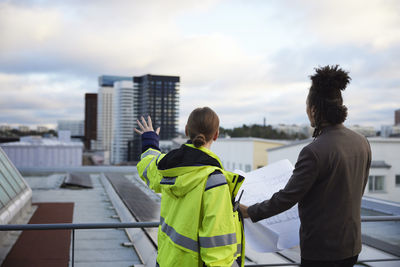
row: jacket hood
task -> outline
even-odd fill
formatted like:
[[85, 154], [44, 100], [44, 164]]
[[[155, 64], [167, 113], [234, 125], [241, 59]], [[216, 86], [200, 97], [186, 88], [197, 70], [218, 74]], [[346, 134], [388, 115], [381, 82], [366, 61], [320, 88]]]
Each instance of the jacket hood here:
[[[172, 151], [165, 155], [158, 163], [158, 169], [163, 177], [160, 183], [166, 193], [174, 195], [176, 197], [181, 197], [185, 195], [196, 187], [201, 183], [205, 184], [210, 174], [216, 170], [223, 170], [222, 164], [217, 156], [209, 149], [202, 147], [197, 148], [191, 144], [184, 144], [178, 149]], [[233, 182], [226, 176], [228, 184]]]

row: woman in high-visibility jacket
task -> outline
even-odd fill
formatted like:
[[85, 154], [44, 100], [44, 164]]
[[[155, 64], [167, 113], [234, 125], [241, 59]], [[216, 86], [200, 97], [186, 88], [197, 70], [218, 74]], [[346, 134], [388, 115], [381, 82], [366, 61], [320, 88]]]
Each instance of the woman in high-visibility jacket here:
[[219, 134], [219, 119], [216, 113], [208, 107], [194, 109], [189, 116], [185, 131], [190, 140], [178, 149], [171, 151], [167, 154], [162, 154], [158, 146], [159, 134], [160, 129], [153, 130], [151, 118], [138, 120], [139, 129], [134, 130], [142, 136], [142, 152], [141, 159], [137, 166], [140, 177], [154, 191], [162, 194], [160, 217], [161, 223], [158, 233], [158, 247], [157, 266], [164, 267], [244, 266], [244, 236], [242, 219], [238, 212], [238, 203], [235, 203], [235, 198], [244, 178], [237, 174], [225, 171], [219, 159], [210, 149], [212, 142], [216, 140]]

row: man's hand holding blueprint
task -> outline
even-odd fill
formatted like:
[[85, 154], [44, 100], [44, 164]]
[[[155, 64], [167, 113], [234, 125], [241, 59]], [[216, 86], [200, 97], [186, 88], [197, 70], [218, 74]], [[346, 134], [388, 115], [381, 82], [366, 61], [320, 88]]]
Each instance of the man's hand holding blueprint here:
[[[293, 247], [299, 244], [299, 233], [300, 221], [298, 215], [297, 204], [290, 209], [282, 213], [264, 220], [254, 223], [249, 219], [244, 219], [246, 243], [255, 250], [261, 252], [274, 252]], [[244, 192], [240, 202], [247, 206], [263, 201], [269, 198], [276, 192], [284, 188], [292, 174], [293, 168], [292, 164], [287, 160], [283, 160], [248, 173], [244, 173], [240, 171], [235, 171], [246, 178], [241, 188]]]

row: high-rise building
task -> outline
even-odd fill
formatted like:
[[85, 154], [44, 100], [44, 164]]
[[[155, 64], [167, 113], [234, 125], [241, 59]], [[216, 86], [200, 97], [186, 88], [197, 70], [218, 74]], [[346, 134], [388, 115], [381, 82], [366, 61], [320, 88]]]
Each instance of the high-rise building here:
[[177, 76], [172, 76], [152, 75], [148, 74], [140, 77], [129, 77], [104, 75], [99, 77], [98, 105], [97, 110], [97, 138], [98, 146], [96, 148], [111, 152], [111, 162], [115, 164], [125, 161], [134, 161], [138, 160], [141, 153], [141, 143], [140, 136], [134, 135], [133, 128], [138, 127], [135, 120], [142, 115], [151, 115], [155, 127], [161, 127], [160, 140], [170, 140], [176, 136], [178, 125], [179, 95], [179, 86], [180, 78]]
[[99, 77], [98, 101], [97, 108], [97, 149], [108, 151], [110, 151], [111, 147], [112, 135], [112, 110], [114, 86], [114, 82], [121, 81], [132, 81], [133, 77], [104, 75]]
[[92, 148], [92, 140], [96, 140], [97, 138], [97, 94], [93, 93], [86, 93], [85, 96], [85, 146], [88, 150]]
[[109, 151], [111, 145], [112, 123], [112, 108], [113, 94], [114, 90], [113, 87], [100, 87], [98, 91], [97, 117], [97, 149]]
[[134, 81], [138, 89], [138, 115], [150, 115], [156, 127], [161, 127], [160, 138], [162, 140], [167, 140], [176, 137], [178, 128], [179, 94], [179, 87], [180, 77], [176, 76], [170, 76], [152, 75], [148, 74], [140, 77], [134, 77]]
[[396, 109], [398, 110], [395, 110], [395, 125], [400, 125], [400, 109]]
[[[176, 137], [178, 128], [179, 96], [179, 88], [180, 76], [172, 76], [152, 75], [148, 74], [140, 77], [134, 77], [134, 85], [137, 90], [137, 97], [135, 100], [137, 112], [138, 116], [145, 116], [150, 115], [152, 119], [154, 128], [161, 127], [160, 136], [160, 140], [169, 140]], [[133, 161], [138, 160], [141, 153], [141, 140], [136, 134], [135, 137], [129, 145], [129, 155], [128, 160]], [[136, 120], [135, 121], [135, 127], [137, 127]]]
[[136, 96], [133, 83], [132, 81], [119, 81], [114, 83], [113, 107], [112, 118], [113, 123], [112, 130], [111, 155], [111, 164], [118, 164], [122, 162], [126, 162], [128, 159], [128, 142], [134, 139], [134, 133], [135, 121], [137, 116], [134, 109], [135, 105], [134, 100], [135, 96]]

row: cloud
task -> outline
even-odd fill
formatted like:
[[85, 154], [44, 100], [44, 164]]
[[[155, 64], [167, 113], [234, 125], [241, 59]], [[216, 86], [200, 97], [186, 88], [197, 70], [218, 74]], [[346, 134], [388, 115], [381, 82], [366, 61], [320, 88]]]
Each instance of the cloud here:
[[103, 74], [127, 76], [137, 76], [147, 74], [177, 75], [181, 77], [180, 124], [181, 130], [191, 110], [199, 106], [211, 106], [219, 113], [223, 127], [239, 126], [245, 123], [261, 123], [263, 118], [267, 117], [267, 123], [308, 123], [304, 112], [305, 100], [310, 83], [308, 76], [314, 72], [314, 67], [330, 64], [339, 64], [350, 72], [353, 80], [345, 95], [346, 103], [349, 107], [349, 121], [376, 124], [380, 120], [386, 123], [392, 115], [390, 110], [398, 105], [393, 101], [400, 98], [398, 91], [400, 63], [395, 59], [400, 57], [399, 18], [396, 12], [399, 8], [398, 1], [362, 1], [358, 0], [329, 2], [323, 1], [280, 1], [244, 3], [240, 1], [197, 1], [193, 0], [155, 1], [120, 1], [116, 4], [109, 1], [9, 1], [0, 3], [0, 68], [0, 122], [17, 122], [31, 124], [48, 122], [55, 123], [57, 119], [83, 119], [84, 92], [97, 92], [97, 77]]
[[294, 47], [290, 49], [286, 47], [274, 55], [273, 62], [274, 62], [269, 71], [269, 76], [271, 80], [278, 82], [289, 81], [287, 82], [304, 80], [305, 84], [305, 88], [309, 88], [310, 84], [309, 75], [314, 74], [314, 67], [338, 64], [344, 69], [350, 72], [352, 80], [349, 86], [343, 94], [345, 103], [349, 109], [349, 114], [348, 123], [353, 124], [359, 123], [378, 126], [380, 117], [381, 123], [388, 124], [393, 123], [393, 111], [399, 108], [398, 99], [400, 99], [400, 92], [398, 89], [400, 82], [400, 62], [392, 59], [400, 57], [400, 44], [394, 44], [382, 50], [378, 50], [371, 46], [367, 45], [359, 45], [350, 43], [332, 46], [312, 45], [298, 48]]
[[[108, 70], [112, 72], [125, 72], [148, 68], [160, 54], [167, 53], [169, 48], [180, 42], [181, 37], [174, 22], [174, 15], [192, 8], [199, 8], [195, 1], [160, 1], [119, 1], [118, 5], [107, 1], [81, 3], [54, 1], [26, 2], [22, 5], [15, 5], [7, 2], [0, 5], [0, 34], [6, 40], [0, 44], [1, 53], [0, 58], [1, 71], [8, 72], [27, 72], [40, 71], [44, 72], [65, 71], [82, 71], [93, 74]], [[206, 1], [205, 6], [210, 5], [215, 1]]]
[[299, 123], [297, 124], [307, 123], [307, 117], [305, 111], [305, 102], [308, 91], [309, 84], [304, 82], [290, 83], [276, 83], [266, 80], [253, 80], [243, 77], [242, 82], [225, 86], [220, 86], [217, 82], [209, 87], [202, 90], [198, 88], [186, 88], [190, 93], [182, 95], [181, 102], [182, 118], [180, 128], [183, 129], [185, 123], [188, 115], [194, 108], [201, 106], [209, 106], [215, 110], [220, 117], [221, 125], [226, 128], [247, 124], [262, 123], [265, 116], [268, 124], [289, 123]]
[[59, 119], [83, 119], [84, 96], [86, 85], [75, 78], [70, 76], [33, 74], [29, 75], [16, 75], [0, 74], [0, 91], [1, 95], [0, 102], [0, 123], [13, 124], [21, 123], [30, 125], [45, 124], [50, 124], [54, 126]]
[[388, 0], [384, 1], [378, 0], [365, 1], [361, 0], [352, 0], [324, 1], [312, 0], [307, 2], [296, 0], [298, 1], [279, 1], [278, 3], [285, 12], [286, 18], [291, 17], [291, 24], [299, 26], [303, 29], [304, 38], [330, 46], [343, 44], [370, 45], [376, 49], [381, 50], [400, 42], [400, 18], [397, 11], [400, 10], [400, 2], [395, 0]]

